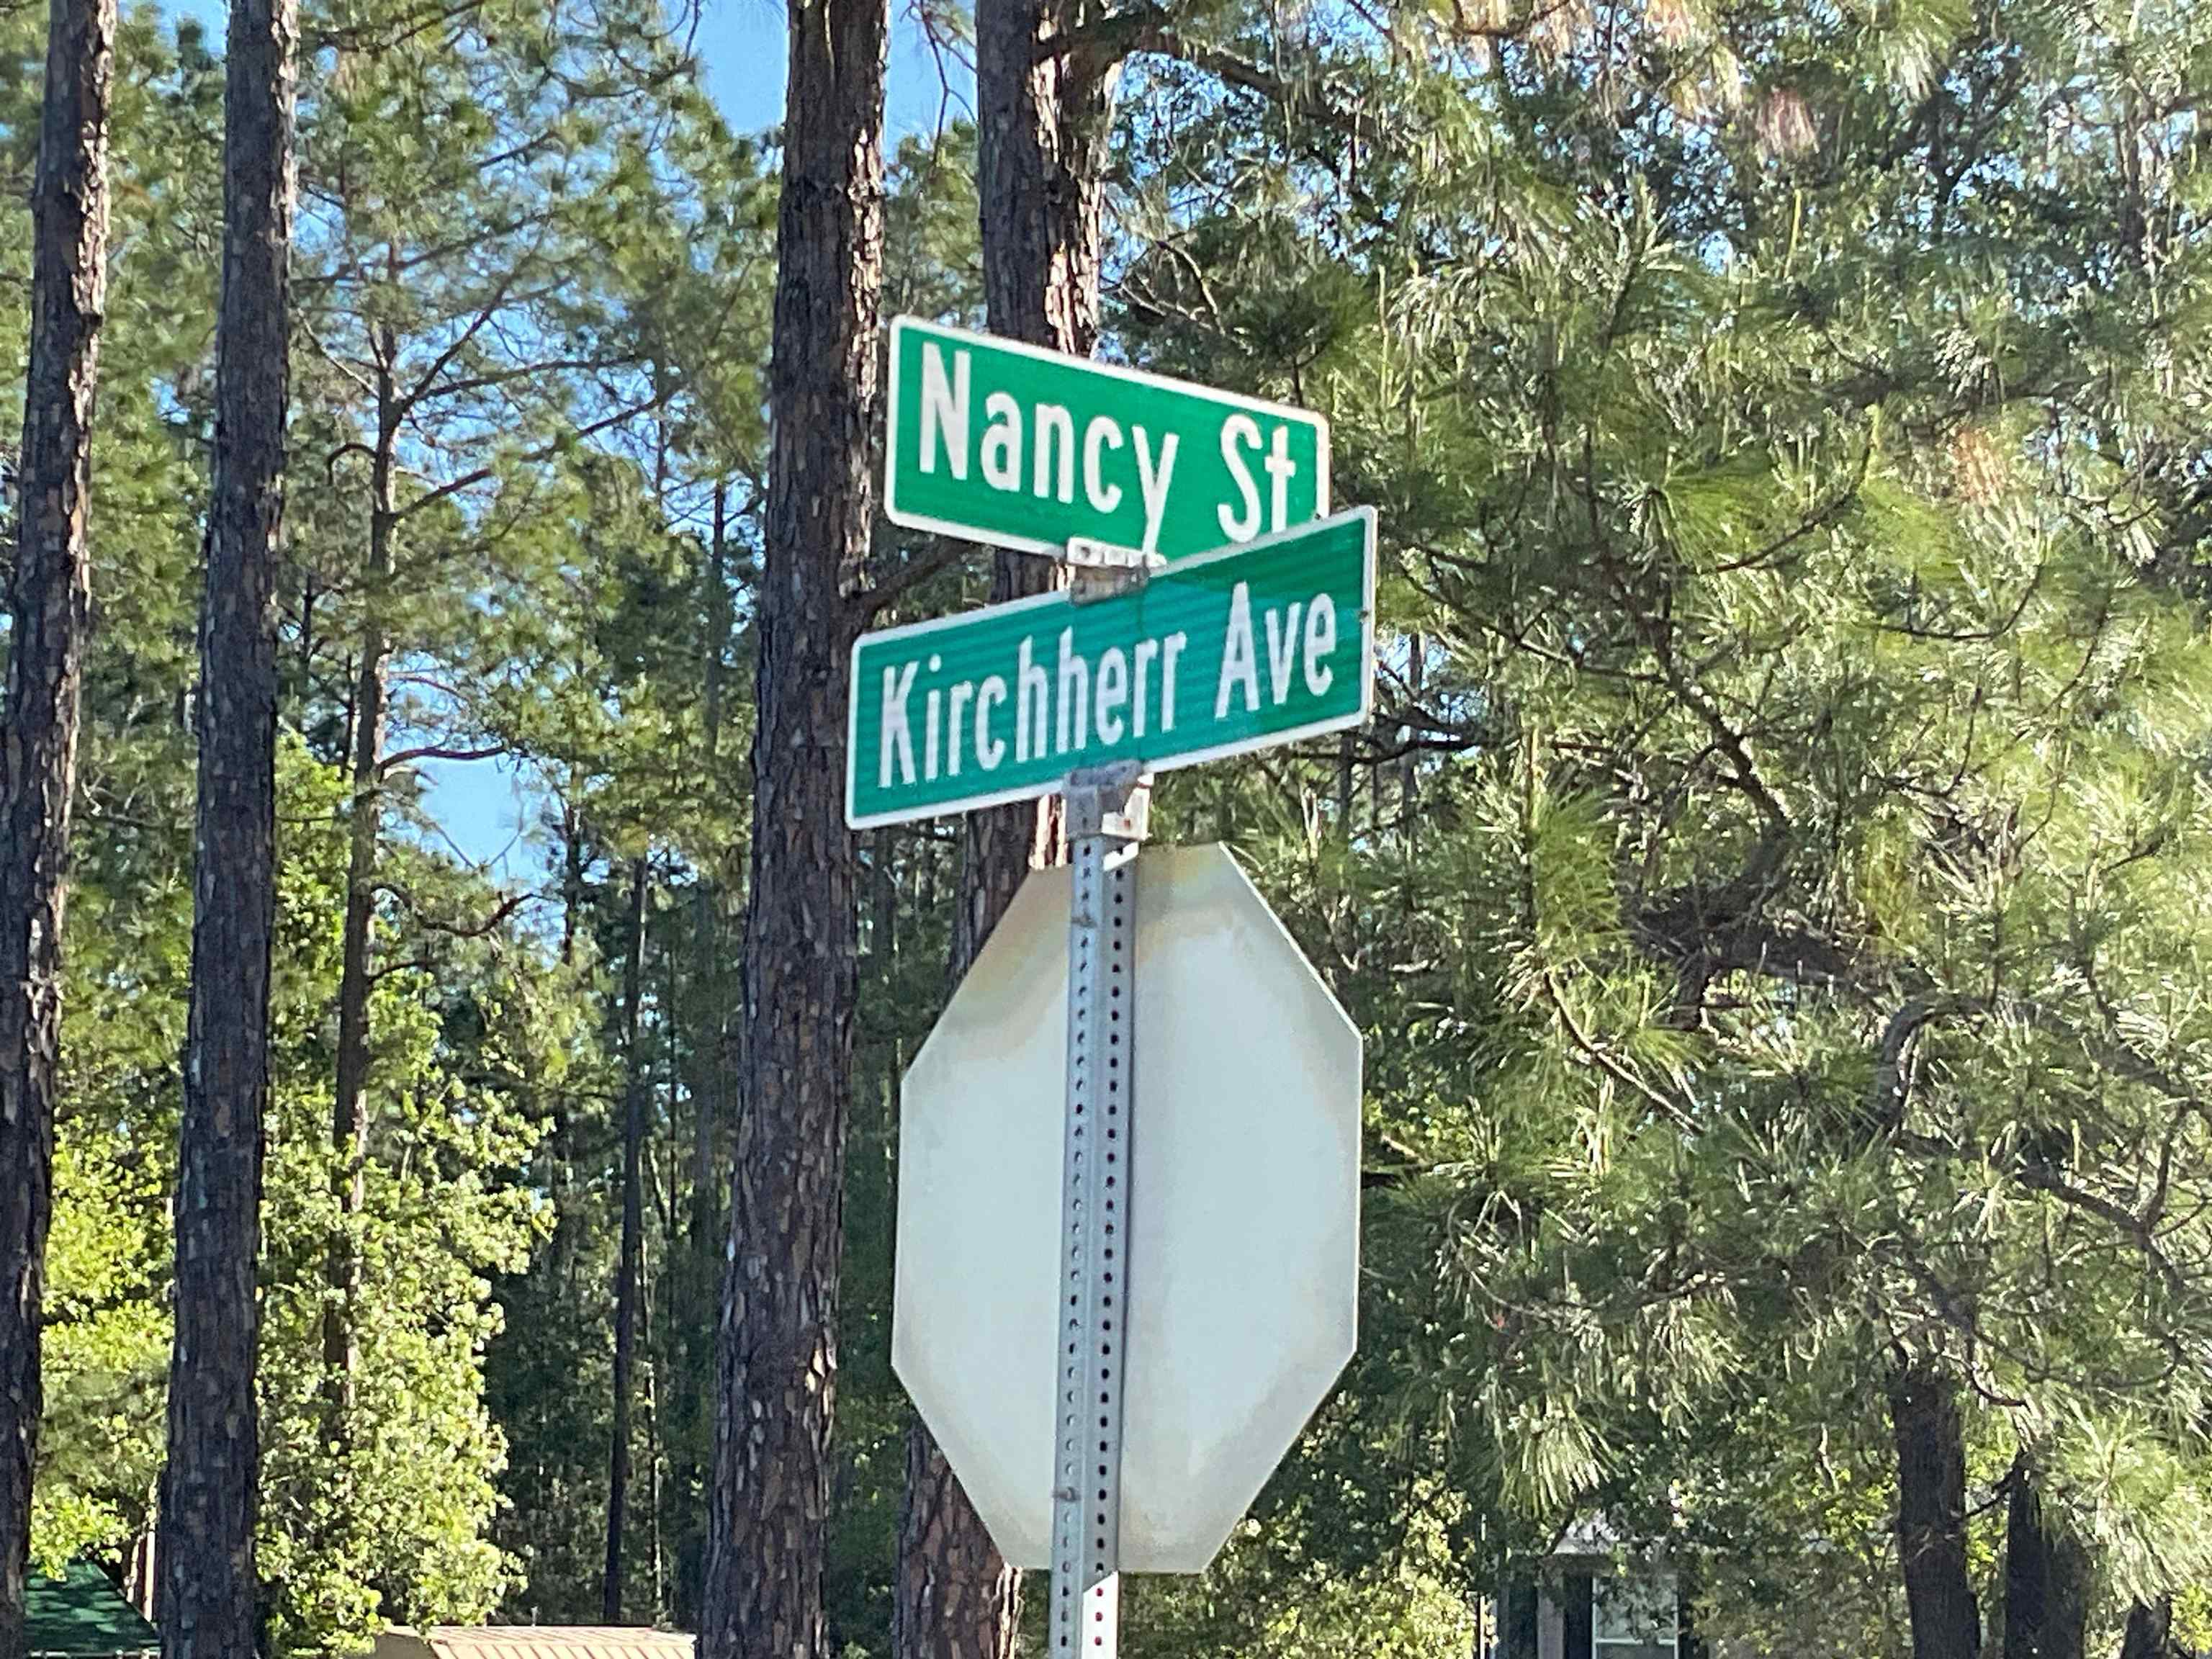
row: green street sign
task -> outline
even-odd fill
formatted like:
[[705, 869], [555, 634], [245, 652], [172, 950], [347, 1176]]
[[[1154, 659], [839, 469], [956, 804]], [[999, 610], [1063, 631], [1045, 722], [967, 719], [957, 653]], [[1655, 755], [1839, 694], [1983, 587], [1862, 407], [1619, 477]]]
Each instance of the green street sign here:
[[894, 523], [1023, 550], [1045, 552], [1080, 537], [1174, 560], [1252, 540], [1326, 514], [1329, 506], [1328, 422], [1313, 413], [902, 316], [892, 323], [884, 510]]
[[860, 636], [853, 647], [847, 799], [848, 823], [860, 829], [1051, 793], [1071, 770], [1132, 760], [1160, 769], [1267, 747], [1364, 721], [1371, 705], [1376, 544], [1374, 510], [1362, 508], [1156, 569], [1142, 586], [1080, 604], [1062, 592]]

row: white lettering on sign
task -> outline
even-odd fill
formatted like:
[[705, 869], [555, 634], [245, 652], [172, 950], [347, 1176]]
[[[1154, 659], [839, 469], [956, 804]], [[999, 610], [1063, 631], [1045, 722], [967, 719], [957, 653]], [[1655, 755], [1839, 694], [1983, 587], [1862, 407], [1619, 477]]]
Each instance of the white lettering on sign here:
[[[878, 787], [887, 788], [1000, 768], [1008, 755], [1003, 710], [1011, 696], [1015, 706], [1012, 750], [1018, 763], [1077, 756], [1096, 741], [1107, 747], [1174, 732], [1177, 723], [1177, 662], [1189, 639], [1182, 631], [1103, 647], [1094, 659], [1078, 648], [1073, 625], [1060, 629], [1048, 661], [1039, 661], [1036, 640], [1024, 638], [1017, 649], [1012, 686], [1002, 673], [943, 682], [944, 659], [938, 653], [883, 669], [878, 708]], [[1307, 694], [1320, 697], [1334, 682], [1331, 659], [1338, 646], [1337, 609], [1329, 593], [1263, 609], [1255, 625], [1249, 582], [1239, 581], [1231, 590], [1212, 716], [1225, 720], [1237, 703], [1247, 714], [1285, 704], [1301, 681]]]
[[[1103, 648], [1093, 660], [1076, 648], [1073, 627], [1060, 630], [1051, 665], [1038, 661], [1034, 641], [1024, 639], [1018, 648], [1014, 687], [1000, 673], [921, 686], [920, 719], [915, 714], [917, 676], [941, 676], [945, 664], [939, 654], [883, 669], [878, 717], [880, 734], [878, 785], [884, 788], [960, 775], [969, 765], [988, 774], [1008, 757], [1002, 709], [1012, 695], [1016, 704], [1012, 752], [1018, 762], [1077, 755], [1096, 739], [1109, 746], [1154, 730], [1164, 735], [1176, 729], [1178, 658], [1189, 641], [1182, 630]], [[1267, 614], [1270, 631], [1281, 625], [1271, 610]], [[1250, 635], [1247, 602], [1245, 633]]]
[[921, 471], [935, 472], [940, 441], [944, 447], [950, 472], [955, 480], [966, 480], [969, 448], [969, 400], [970, 377], [970, 353], [957, 350], [949, 382], [941, 350], [931, 344], [924, 349], [922, 364]]
[[1285, 617], [1271, 608], [1266, 612], [1265, 623], [1268, 646], [1271, 689], [1274, 703], [1279, 707], [1287, 696], [1298, 642], [1297, 635], [1302, 605], [1294, 602]]
[[1025, 639], [1020, 645], [1018, 659], [1018, 705], [1016, 758], [1021, 763], [1045, 754], [1050, 699], [1050, 682], [1044, 670], [1033, 662], [1031, 642]]
[[[1166, 516], [1180, 438], [1101, 414], [1089, 417], [1078, 437], [1076, 414], [1065, 405], [1041, 402], [1026, 410], [1010, 392], [993, 390], [982, 401], [983, 428], [976, 448], [982, 480], [993, 489], [1073, 504], [1079, 485], [1090, 508], [1104, 514], [1119, 510], [1133, 482], [1145, 509], [1142, 551], [1155, 552]], [[1240, 544], [1289, 526], [1291, 484], [1298, 474], [1287, 423], [1271, 422], [1266, 429], [1250, 414], [1229, 415], [1221, 426], [1219, 448], [1234, 496], [1216, 505], [1216, 519], [1226, 540]], [[919, 471], [967, 481], [971, 453], [971, 353], [926, 341], [921, 349]], [[1264, 492], [1253, 463], [1267, 477]]]
[[1022, 434], [1020, 406], [1010, 394], [994, 391], [986, 398], [985, 408], [988, 423], [980, 450], [984, 482], [1000, 491], [1016, 491], [1021, 488]]
[[977, 696], [975, 734], [975, 749], [979, 763], [985, 771], [994, 770], [1004, 761], [1006, 746], [1005, 739], [993, 736], [990, 726], [991, 709], [1006, 701], [1008, 687], [1003, 677], [994, 675], [984, 678]]
[[1240, 681], [1243, 684], [1246, 711], [1257, 712], [1259, 694], [1255, 647], [1249, 611], [1249, 583], [1239, 581], [1232, 591], [1213, 717], [1218, 721], [1227, 714], [1232, 690]]
[[[1322, 592], [1308, 601], [1294, 601], [1285, 609], [1267, 606], [1261, 618], [1267, 653], [1267, 694], [1273, 706], [1279, 708], [1290, 698], [1295, 678], [1302, 677], [1310, 695], [1322, 696], [1333, 682], [1334, 671], [1328, 661], [1337, 645], [1335, 606], [1329, 594]], [[1246, 713], [1258, 713], [1261, 706], [1261, 682], [1248, 583], [1240, 581], [1233, 586], [1225, 628], [1213, 717], [1217, 721], [1229, 716], [1232, 697], [1240, 697]], [[1305, 621], [1301, 641], [1301, 612]]]
[[1169, 488], [1179, 441], [1178, 434], [1165, 434], [1156, 466], [1145, 428], [1133, 427], [1140, 487], [1146, 514], [1146, 530], [1141, 550], [1148, 555], [1156, 550], [1158, 534], [1164, 518]]
[[1246, 452], [1258, 453], [1264, 444], [1261, 428], [1251, 417], [1240, 414], [1231, 416], [1223, 425], [1220, 441], [1221, 457], [1242, 501], [1241, 509], [1232, 511], [1231, 503], [1223, 502], [1217, 508], [1217, 519], [1224, 534], [1234, 543], [1253, 540], [1263, 529], [1277, 532], [1287, 527], [1289, 482], [1297, 476], [1297, 465], [1289, 453], [1290, 434], [1287, 426], [1274, 426], [1262, 464], [1270, 484], [1264, 526], [1260, 489], [1247, 459]]
[[878, 787], [891, 787], [894, 757], [900, 761], [900, 782], [911, 785], [915, 776], [913, 748], [907, 706], [920, 663], [909, 662], [902, 675], [895, 666], [885, 668], [883, 678], [883, 699], [880, 716], [881, 750]]
[[1084, 477], [1085, 495], [1091, 507], [1102, 514], [1114, 512], [1119, 506], [1124, 494], [1120, 484], [1105, 483], [1103, 473], [1102, 450], [1105, 446], [1119, 451], [1125, 442], [1119, 424], [1109, 416], [1095, 416], [1086, 428], [1084, 449]]
[[1033, 495], [1041, 499], [1054, 495], [1062, 503], [1073, 502], [1074, 491], [1075, 443], [1072, 415], [1065, 406], [1039, 403], [1033, 410], [1036, 434]]
[[1255, 421], [1240, 413], [1224, 421], [1220, 435], [1220, 454], [1236, 484], [1243, 502], [1243, 511], [1233, 513], [1226, 501], [1217, 507], [1217, 518], [1224, 534], [1232, 542], [1242, 543], [1255, 538], [1261, 527], [1261, 505], [1257, 486], [1247, 464], [1243, 452], [1248, 448], [1256, 451], [1261, 447], [1261, 436]]
[[963, 709], [976, 690], [971, 682], [962, 681], [955, 684], [949, 691], [949, 721], [951, 735], [947, 758], [947, 775], [959, 775], [962, 750], [960, 734]]
[[1308, 607], [1304, 675], [1309, 694], [1317, 696], [1325, 695], [1333, 681], [1334, 672], [1327, 659], [1336, 649], [1336, 613], [1333, 598], [1326, 592], [1316, 594]]
[[1057, 752], [1064, 754], [1085, 749], [1087, 741], [1089, 668], [1084, 659], [1073, 650], [1073, 628], [1063, 629], [1059, 641]]
[[1264, 465], [1271, 481], [1269, 531], [1278, 532], [1286, 527], [1289, 482], [1297, 473], [1297, 467], [1289, 453], [1289, 428], [1278, 424], [1273, 429], [1269, 452]]
[[1096, 704], [1094, 725], [1103, 744], [1119, 744], [1126, 728], [1121, 711], [1128, 698], [1127, 655], [1118, 647], [1109, 647], [1100, 656], [1096, 678]]
[[1159, 641], [1149, 639], [1136, 641], [1132, 652], [1135, 678], [1135, 690], [1132, 718], [1133, 737], [1141, 739], [1146, 734], [1147, 708], [1146, 695], [1150, 667], [1159, 651]]

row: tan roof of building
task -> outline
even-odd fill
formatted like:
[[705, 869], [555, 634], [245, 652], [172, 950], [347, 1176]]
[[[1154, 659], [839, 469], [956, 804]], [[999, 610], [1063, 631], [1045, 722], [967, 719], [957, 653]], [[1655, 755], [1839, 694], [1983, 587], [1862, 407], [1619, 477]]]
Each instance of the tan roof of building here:
[[418, 1630], [396, 1626], [378, 1638], [374, 1659], [691, 1659], [694, 1640], [691, 1635], [641, 1627], [502, 1626], [434, 1626]]

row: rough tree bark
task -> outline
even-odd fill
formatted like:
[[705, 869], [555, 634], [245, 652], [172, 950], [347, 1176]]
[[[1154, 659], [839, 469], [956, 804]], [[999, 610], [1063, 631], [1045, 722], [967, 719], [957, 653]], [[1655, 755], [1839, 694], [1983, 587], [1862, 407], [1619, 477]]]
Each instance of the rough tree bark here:
[[2033, 1467], [2024, 1459], [2015, 1462], [2008, 1499], [2002, 1659], [2084, 1659], [2087, 1620], [2088, 1563], [2075, 1539], [2048, 1522]]
[[859, 617], [850, 596], [869, 550], [883, 223], [883, 92], [888, 16], [884, 0], [792, 0], [770, 397], [772, 430], [763, 578], [758, 590], [753, 836], [743, 968], [744, 1106], [736, 1126], [733, 1195], [718, 1335], [714, 1457], [700, 1636], [702, 1659], [817, 1659], [827, 1648], [822, 1601], [823, 1553], [830, 1489], [844, 1151], [856, 984], [855, 849], [843, 816], [848, 650]]
[[160, 1559], [163, 1659], [250, 1659], [256, 1637], [255, 1525], [259, 1458], [255, 1390], [258, 1316], [255, 1280], [268, 1060], [268, 1000], [274, 896], [274, 750], [277, 690], [273, 599], [281, 517], [288, 384], [288, 263], [292, 222], [295, 23], [294, 0], [231, 0], [226, 53], [225, 228], [216, 355], [216, 408], [199, 646], [198, 745], [191, 977], [176, 1195], [176, 1273]]
[[60, 1037], [61, 936], [66, 892], [65, 869], [90, 591], [88, 531], [90, 446], [104, 299], [108, 205], [106, 165], [116, 27], [115, 0], [52, 0], [33, 210], [31, 315], [4, 704], [0, 704], [0, 1659], [21, 1659], [33, 1471], [42, 1401], [40, 1328], [45, 1249], [51, 1217], [53, 1118]]
[[639, 1036], [648, 863], [641, 856], [633, 864], [627, 947], [623, 971], [623, 1048], [626, 1073], [622, 1226], [617, 1285], [613, 1364], [613, 1410], [602, 1608], [604, 1622], [614, 1626], [622, 1622], [624, 1523], [630, 1462], [631, 1407], [642, 1237], [641, 1188], [647, 1077], [639, 1047]]
[[[1074, 0], [979, 0], [975, 9], [979, 210], [988, 325], [995, 334], [1085, 356], [1097, 341], [1105, 152], [1115, 64], [1079, 35]], [[894, 1650], [900, 1659], [1012, 1659], [1018, 1628], [1019, 1575], [1004, 1562], [927, 1429], [917, 1420], [909, 1429], [895, 1613]], [[964, 975], [1030, 869], [1065, 858], [1056, 799], [970, 813], [963, 823], [963, 880], [954, 923], [951, 978]], [[1032, 555], [1003, 551], [995, 556], [991, 595], [994, 604], [1043, 591], [1061, 579], [1055, 566]]]
[[1906, 1589], [1915, 1659], [1978, 1659], [1980, 1619], [1968, 1570], [1963, 1438], [1955, 1389], [1937, 1370], [1917, 1364], [1906, 1367], [1890, 1379], [1889, 1401], [1898, 1463], [1899, 1497], [1897, 1531], [1902, 1573]]
[[369, 1135], [367, 1091], [370, 1066], [368, 1020], [376, 871], [381, 820], [381, 770], [387, 704], [390, 647], [380, 618], [395, 564], [396, 480], [402, 408], [396, 380], [397, 346], [391, 326], [380, 323], [374, 331], [378, 433], [373, 452], [364, 629], [353, 696], [348, 880], [343, 920], [332, 1115], [331, 1182], [338, 1221], [326, 1252], [325, 1273], [329, 1292], [322, 1315], [324, 1443], [337, 1455], [349, 1445], [359, 1351], [357, 1323], [362, 1263], [355, 1230], [365, 1204]]

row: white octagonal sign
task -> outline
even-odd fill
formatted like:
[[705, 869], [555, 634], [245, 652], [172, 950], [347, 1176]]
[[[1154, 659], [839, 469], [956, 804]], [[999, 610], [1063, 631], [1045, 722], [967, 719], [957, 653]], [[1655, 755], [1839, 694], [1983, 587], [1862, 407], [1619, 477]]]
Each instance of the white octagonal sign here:
[[[1358, 1033], [1228, 853], [1212, 846], [1144, 851], [1139, 859], [1120, 1565], [1126, 1571], [1197, 1572], [1209, 1563], [1353, 1352], [1356, 1315], [1361, 1050]], [[1048, 1564], [1057, 1363], [1069, 877], [1061, 868], [1031, 874], [903, 1079], [900, 1139], [893, 1364], [1002, 1553], [1016, 1566]]]

